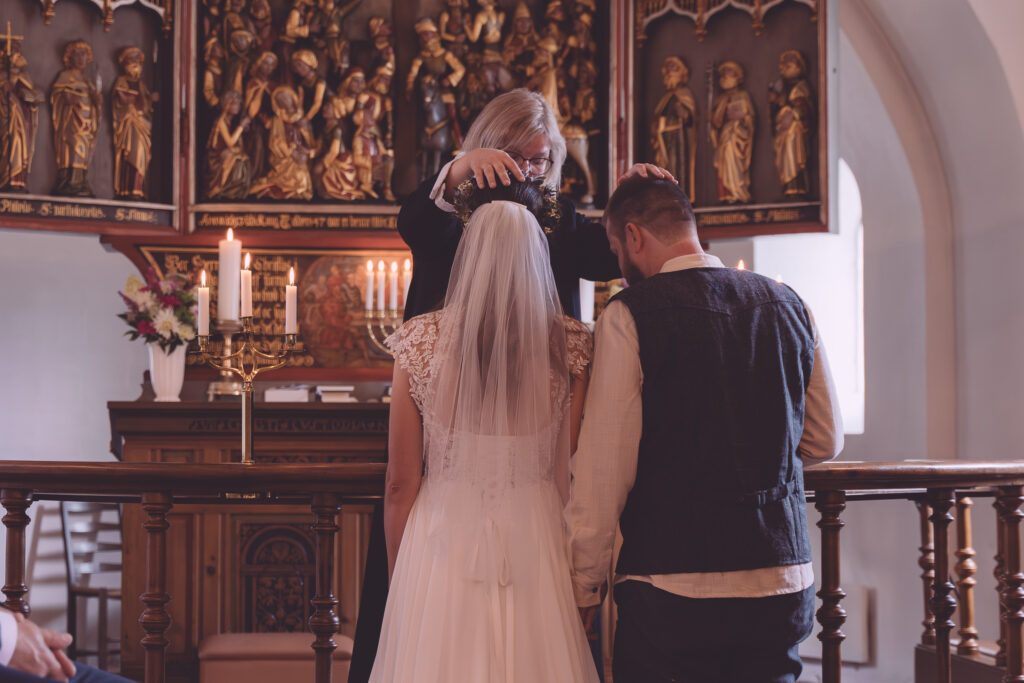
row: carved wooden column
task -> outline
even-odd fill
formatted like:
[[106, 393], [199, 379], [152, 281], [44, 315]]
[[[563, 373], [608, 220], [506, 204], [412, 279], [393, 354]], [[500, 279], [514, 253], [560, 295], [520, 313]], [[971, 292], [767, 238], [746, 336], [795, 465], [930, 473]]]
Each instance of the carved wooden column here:
[[976, 553], [972, 541], [971, 508], [974, 502], [968, 497], [957, 498], [957, 547], [956, 555], [959, 561], [956, 566], [956, 572], [959, 579], [957, 584], [960, 605], [959, 614], [959, 630], [960, 642], [957, 648], [957, 654], [968, 655], [976, 654], [979, 650], [978, 631], [975, 625], [974, 590], [976, 583], [977, 565], [974, 559]]
[[142, 506], [146, 516], [143, 526], [147, 534], [146, 591], [139, 597], [145, 606], [139, 621], [145, 633], [141, 643], [145, 651], [145, 683], [165, 683], [165, 651], [168, 644], [166, 633], [171, 623], [170, 615], [165, 608], [171, 597], [167, 593], [166, 559], [166, 533], [169, 526], [166, 515], [172, 506], [171, 497], [169, 493], [143, 493]]
[[930, 522], [931, 509], [926, 501], [920, 500], [915, 503], [919, 513], [921, 542], [918, 563], [922, 571], [924, 616], [922, 623], [924, 629], [921, 636], [921, 644], [931, 646], [935, 645], [935, 621], [931, 605], [935, 566], [934, 539]]
[[846, 638], [840, 629], [847, 618], [841, 602], [845, 595], [841, 587], [840, 574], [840, 532], [844, 524], [840, 517], [845, 508], [846, 495], [844, 491], [817, 491], [815, 495], [815, 506], [822, 516], [817, 524], [821, 531], [822, 578], [820, 590], [817, 594], [823, 603], [817, 612], [817, 618], [822, 627], [818, 637], [822, 644], [822, 670], [824, 683], [839, 683], [841, 679], [841, 643]]
[[26, 545], [26, 528], [30, 521], [27, 511], [32, 502], [30, 491], [4, 489], [0, 494], [0, 502], [7, 511], [2, 520], [7, 530], [5, 583], [2, 590], [7, 599], [1, 605], [12, 611], [21, 613], [27, 616], [30, 612], [29, 603], [23, 598], [27, 594], [25, 549]]
[[1000, 500], [997, 496], [993, 503], [996, 513], [996, 528], [997, 551], [995, 557], [995, 567], [993, 572], [996, 582], [996, 586], [999, 609], [999, 638], [997, 642], [997, 653], [995, 657], [995, 664], [1000, 667], [1006, 667], [1006, 644], [1007, 612], [1005, 600], [1005, 580], [1006, 576], [1005, 567], [1005, 550], [1006, 534], [1005, 523], [1002, 516]]
[[315, 683], [331, 683], [333, 654], [337, 646], [334, 637], [339, 627], [339, 619], [337, 611], [338, 600], [333, 593], [333, 566], [336, 534], [338, 530], [337, 517], [340, 507], [337, 496], [333, 494], [315, 494], [311, 505], [314, 518], [313, 529], [317, 536], [316, 553], [316, 593], [311, 602], [313, 611], [309, 619], [310, 630], [315, 634], [315, 640], [312, 646], [315, 652]]
[[1024, 487], [1018, 486], [1000, 487], [998, 498], [999, 509], [1004, 525], [1004, 552], [1005, 578], [1004, 597], [1006, 609], [1006, 663], [1004, 683], [1024, 683], [1024, 644], [1022, 640], [1024, 621], [1024, 573], [1022, 573], [1021, 556], [1020, 526], [1024, 513], [1020, 509], [1024, 501]]
[[935, 574], [932, 604], [932, 610], [935, 617], [937, 672], [936, 680], [940, 683], [951, 683], [950, 634], [955, 625], [951, 618], [956, 608], [955, 586], [951, 580], [949, 562], [949, 537], [948, 528], [954, 517], [950, 511], [955, 503], [954, 491], [949, 489], [935, 489], [927, 492], [932, 511], [931, 521], [934, 529], [935, 561]]

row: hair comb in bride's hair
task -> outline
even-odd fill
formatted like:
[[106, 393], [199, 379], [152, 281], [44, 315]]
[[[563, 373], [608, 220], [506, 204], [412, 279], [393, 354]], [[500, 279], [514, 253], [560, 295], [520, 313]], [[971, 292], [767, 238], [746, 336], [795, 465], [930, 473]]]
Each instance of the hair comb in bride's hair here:
[[550, 235], [559, 228], [561, 214], [557, 191], [543, 185], [540, 180], [522, 182], [514, 180], [509, 186], [499, 184], [494, 188], [478, 188], [474, 178], [469, 178], [461, 183], [453, 192], [453, 206], [464, 228], [468, 223], [473, 212], [482, 205], [499, 200], [510, 201], [521, 204], [533, 213], [545, 233]]

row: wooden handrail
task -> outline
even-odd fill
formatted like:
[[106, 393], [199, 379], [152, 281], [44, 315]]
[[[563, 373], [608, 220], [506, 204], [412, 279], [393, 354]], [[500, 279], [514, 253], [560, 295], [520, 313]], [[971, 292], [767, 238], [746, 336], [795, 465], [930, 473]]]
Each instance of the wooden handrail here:
[[[140, 620], [145, 631], [146, 683], [163, 683], [166, 634], [169, 625], [166, 562], [167, 513], [174, 505], [197, 499], [214, 503], [293, 503], [300, 499], [310, 506], [316, 539], [316, 588], [309, 625], [315, 636], [316, 683], [330, 683], [330, 666], [338, 620], [333, 585], [333, 560], [338, 511], [346, 502], [382, 496], [385, 463], [297, 464], [208, 464], [0, 461], [0, 500], [6, 511], [3, 522], [8, 527], [4, 607], [28, 614], [24, 545], [31, 502], [44, 499], [114, 500], [142, 504], [147, 541], [146, 591], [140, 597], [145, 606]], [[840, 683], [842, 670], [841, 647], [845, 615], [839, 569], [843, 512], [849, 503], [880, 499], [910, 499], [919, 505], [922, 527], [920, 564], [925, 582], [925, 615], [923, 641], [935, 648], [939, 683], [951, 683], [950, 637], [957, 600], [949, 558], [949, 532], [958, 498], [962, 515], [968, 508], [962, 498], [996, 496], [999, 547], [995, 573], [1000, 594], [1000, 664], [1006, 665], [1006, 680], [1024, 681], [1024, 575], [1021, 562], [1020, 522], [1024, 516], [1024, 461], [1004, 462], [892, 461], [823, 463], [805, 469], [805, 489], [821, 514], [822, 564], [819, 594], [824, 683]], [[968, 519], [961, 519], [958, 546], [962, 589], [969, 585], [974, 571]], [[961, 616], [962, 650], [974, 649], [977, 634], [968, 608]]]

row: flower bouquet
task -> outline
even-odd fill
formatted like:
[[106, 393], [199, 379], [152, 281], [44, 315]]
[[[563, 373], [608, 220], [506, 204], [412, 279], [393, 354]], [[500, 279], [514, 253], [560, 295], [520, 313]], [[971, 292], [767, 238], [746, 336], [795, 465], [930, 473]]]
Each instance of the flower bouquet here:
[[154, 270], [150, 269], [146, 274], [144, 282], [134, 275], [128, 277], [124, 291], [119, 293], [128, 307], [127, 311], [118, 315], [131, 328], [125, 333], [133, 340], [143, 338], [148, 343], [156, 344], [168, 354], [195, 338], [195, 297], [192, 284], [188, 278], [179, 274], [172, 274], [162, 280], [158, 278]]

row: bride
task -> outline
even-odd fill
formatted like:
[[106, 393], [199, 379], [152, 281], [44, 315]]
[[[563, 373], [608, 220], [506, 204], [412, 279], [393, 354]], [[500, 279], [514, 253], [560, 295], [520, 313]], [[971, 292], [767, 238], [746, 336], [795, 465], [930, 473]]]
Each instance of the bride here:
[[599, 680], [572, 594], [562, 515], [569, 489], [569, 459], [578, 433], [592, 349], [591, 333], [580, 323], [563, 316], [549, 262], [547, 242], [537, 218], [544, 209], [544, 195], [530, 183], [474, 190], [468, 199], [469, 218], [457, 252], [443, 308], [408, 321], [388, 341], [396, 359], [391, 408], [389, 454], [385, 500], [385, 523], [391, 584], [371, 683], [593, 683]]

